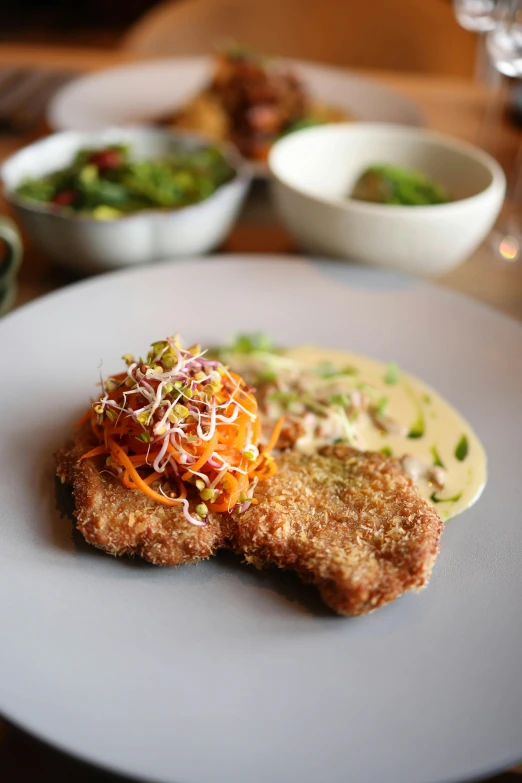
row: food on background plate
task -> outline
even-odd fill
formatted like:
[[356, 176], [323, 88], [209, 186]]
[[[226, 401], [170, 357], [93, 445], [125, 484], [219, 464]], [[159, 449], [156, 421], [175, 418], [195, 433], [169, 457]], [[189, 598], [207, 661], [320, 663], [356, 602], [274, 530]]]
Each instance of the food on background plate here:
[[448, 203], [452, 200], [447, 190], [440, 184], [432, 180], [420, 172], [402, 167], [385, 164], [374, 164], [366, 169], [359, 177], [350, 195], [351, 199], [383, 204], [409, 206], [422, 206]]
[[264, 58], [242, 49], [233, 48], [219, 54], [216, 58], [213, 76], [209, 84], [174, 115], [172, 123], [176, 129], [192, 130], [220, 140], [225, 140], [233, 142], [247, 159], [265, 161], [271, 146], [280, 136], [305, 127], [332, 122], [346, 121], [349, 117], [341, 110], [316, 102], [307, 95], [305, 85], [287, 66]]
[[[307, 348], [276, 352], [262, 336], [240, 337], [232, 347], [207, 354], [197, 346], [185, 350], [176, 336], [154, 344], [145, 360], [126, 355], [127, 370], [105, 380], [102, 393], [78, 424], [75, 437], [57, 455], [57, 472], [62, 481], [73, 486], [78, 527], [88, 541], [114, 555], [137, 554], [159, 565], [176, 565], [207, 558], [223, 547], [234, 549], [258, 566], [270, 563], [297, 570], [301, 577], [318, 585], [325, 603], [340, 614], [364, 614], [427, 582], [437, 554], [442, 525], [437, 509], [447, 518], [476, 500], [485, 479], [485, 460], [479, 441], [463, 420], [438, 396], [426, 401], [426, 387], [401, 374], [396, 365], [387, 366], [358, 357]], [[451, 462], [446, 436], [431, 446], [432, 432], [455, 426], [460, 436]], [[429, 464], [401, 448], [428, 439], [424, 449], [434, 460]], [[403, 423], [405, 394], [416, 419], [408, 430]], [[461, 491], [450, 498], [447, 494], [465, 476]], [[388, 390], [390, 399], [383, 399], [380, 383]], [[436, 426], [427, 421], [433, 412]]]
[[113, 220], [135, 212], [153, 209], [174, 209], [197, 203], [209, 197], [222, 185], [234, 178], [235, 171], [218, 148], [213, 146], [204, 146], [189, 150], [180, 148], [161, 158], [133, 160], [132, 151], [128, 146], [114, 144], [101, 148], [80, 150], [68, 166], [38, 178], [28, 178], [17, 187], [16, 194], [22, 198], [46, 204], [69, 215], [75, 215], [102, 220]]

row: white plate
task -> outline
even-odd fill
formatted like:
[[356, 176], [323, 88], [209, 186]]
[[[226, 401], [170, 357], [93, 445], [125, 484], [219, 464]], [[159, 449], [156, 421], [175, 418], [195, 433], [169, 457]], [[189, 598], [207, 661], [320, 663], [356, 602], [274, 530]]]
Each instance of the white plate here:
[[[220, 258], [160, 265], [92, 279], [46, 298], [5, 318], [0, 325], [0, 351], [3, 369], [0, 452], [2, 499], [0, 510], [0, 709], [16, 723], [74, 754], [125, 773], [167, 783], [365, 782], [437, 783], [474, 777], [511, 764], [522, 757], [522, 488], [522, 326], [451, 292], [376, 270], [280, 258]], [[170, 569], [113, 559], [82, 543], [56, 509], [52, 454], [94, 391], [101, 358], [105, 374], [118, 367], [123, 352], [144, 350], [152, 340], [179, 329], [188, 341], [217, 342], [240, 330], [269, 330], [282, 343], [295, 344], [308, 341], [394, 360], [438, 389], [465, 414], [485, 444], [489, 459], [489, 482], [479, 503], [445, 529], [441, 553], [427, 591], [410, 594], [364, 618], [344, 619], [324, 611], [312, 590], [285, 573], [259, 573], [228, 554], [198, 565]]]
[[[48, 122], [54, 130], [96, 130], [108, 126], [131, 124], [155, 120], [176, 110], [206, 83], [212, 71], [212, 59], [205, 57], [182, 58], [148, 61], [97, 72], [80, 78], [66, 85], [55, 95], [48, 108]], [[422, 116], [416, 105], [407, 98], [377, 83], [339, 68], [288, 60], [302, 78], [312, 96], [345, 110], [360, 120], [392, 122], [418, 126], [423, 124]]]

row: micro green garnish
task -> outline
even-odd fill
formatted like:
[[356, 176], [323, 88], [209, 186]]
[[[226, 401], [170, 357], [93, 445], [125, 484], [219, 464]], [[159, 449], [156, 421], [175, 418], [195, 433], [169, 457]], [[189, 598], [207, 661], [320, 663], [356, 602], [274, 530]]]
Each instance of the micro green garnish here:
[[205, 518], [208, 512], [208, 508], [206, 504], [205, 503], [201, 503], [196, 506], [196, 512], [201, 518]]
[[[95, 452], [100, 454], [100, 445], [110, 461], [106, 464], [122, 481], [125, 486], [132, 486], [157, 502], [167, 506], [182, 505], [185, 519], [195, 525], [206, 525], [209, 512], [244, 511], [250, 506], [256, 484], [276, 472], [277, 467], [269, 452], [276, 443], [284, 421], [281, 417], [263, 451], [258, 448], [260, 425], [257, 403], [251, 389], [239, 375], [232, 373], [217, 360], [209, 359], [197, 344], [186, 350], [175, 336], [152, 344], [147, 356], [136, 361], [130, 353], [124, 356], [126, 370], [102, 382], [103, 395], [92, 404], [90, 415], [92, 427], [99, 440]], [[198, 492], [200, 501], [194, 512], [190, 511], [187, 490]]]
[[392, 362], [387, 365], [385, 373], [383, 379], [386, 384], [391, 385], [395, 385], [399, 382], [400, 378], [400, 370], [398, 365], [396, 362]]
[[450, 497], [446, 498], [442, 498], [438, 496], [435, 492], [430, 495], [431, 501], [435, 503], [458, 502], [461, 498], [463, 493], [461, 491]]
[[456, 459], [460, 461], [464, 461], [468, 454], [469, 450], [469, 446], [467, 437], [464, 433], [460, 439], [456, 447], [455, 451], [455, 455]]
[[385, 446], [380, 449], [380, 451], [381, 453], [389, 457], [393, 457], [393, 453], [390, 447], [389, 446]]
[[345, 441], [354, 447], [357, 443], [357, 434], [352, 421], [348, 417], [344, 408], [338, 408], [338, 414], [343, 428]]
[[437, 448], [436, 445], [433, 445], [430, 450], [433, 458], [433, 465], [445, 469], [445, 466], [440, 456]]

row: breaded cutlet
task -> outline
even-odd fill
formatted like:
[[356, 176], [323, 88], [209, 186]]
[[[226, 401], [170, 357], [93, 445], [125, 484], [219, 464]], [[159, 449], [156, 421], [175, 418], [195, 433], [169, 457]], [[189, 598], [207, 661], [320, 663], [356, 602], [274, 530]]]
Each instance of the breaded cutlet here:
[[[170, 507], [161, 505], [138, 490], [128, 489], [121, 484], [120, 480], [104, 469], [105, 455], [78, 461], [80, 457], [98, 444], [88, 423], [78, 429], [73, 440], [56, 454], [57, 474], [62, 482], [72, 486], [75, 501], [77, 526], [88, 542], [112, 555], [138, 555], [157, 565], [176, 565], [194, 562], [208, 558], [224, 545], [224, 536], [221, 523], [222, 514], [209, 514], [208, 524], [204, 526], [191, 525], [184, 517], [182, 507]], [[188, 503], [192, 512], [200, 501], [196, 498]]]
[[359, 451], [344, 445], [324, 447], [319, 453], [309, 456], [288, 450], [278, 458], [279, 470], [270, 480], [259, 484], [255, 494], [256, 502], [243, 515], [229, 518], [228, 545], [258, 567], [268, 564], [294, 570], [306, 581], [317, 584], [324, 602], [340, 615], [363, 615], [393, 600], [405, 591], [418, 590], [426, 585], [438, 553], [442, 523], [433, 507], [421, 498], [397, 461], [379, 453]]

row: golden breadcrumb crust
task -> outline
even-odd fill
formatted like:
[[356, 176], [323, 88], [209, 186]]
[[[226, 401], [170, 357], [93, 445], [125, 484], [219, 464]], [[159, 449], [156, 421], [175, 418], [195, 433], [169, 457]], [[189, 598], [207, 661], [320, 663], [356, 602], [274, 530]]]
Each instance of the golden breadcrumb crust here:
[[[75, 502], [77, 526], [88, 542], [112, 555], [136, 554], [157, 565], [175, 565], [194, 562], [204, 558], [208, 558], [224, 545], [220, 514], [210, 515], [208, 524], [203, 527], [192, 525], [185, 518], [181, 507], [166, 507], [149, 498], [140, 491], [126, 488], [109, 472], [104, 470], [105, 456], [86, 459], [78, 462], [79, 457], [97, 445], [88, 424], [79, 428], [73, 440], [56, 454], [57, 474], [62, 482], [72, 485]], [[198, 503], [197, 499], [189, 504], [192, 511]]]
[[324, 447], [318, 454], [307, 456], [288, 450], [279, 459], [279, 471], [271, 480], [258, 486], [255, 496], [258, 503], [231, 524], [228, 532], [229, 546], [258, 566], [270, 563], [297, 571], [302, 578], [317, 585], [325, 602], [336, 612], [346, 615], [365, 614], [393, 600], [406, 590], [418, 590], [426, 585], [439, 550], [442, 523], [433, 507], [419, 496], [397, 461], [378, 453], [362, 452], [343, 445]]
[[104, 456], [78, 461], [80, 456], [96, 445], [88, 424], [79, 429], [72, 441], [56, 455], [58, 477], [73, 487], [78, 527], [88, 542], [113, 555], [136, 554], [157, 565], [177, 565], [207, 558], [224, 546], [244, 555], [247, 561], [259, 567], [270, 564], [297, 571], [301, 578], [318, 586], [323, 599], [335, 612], [346, 615], [365, 614], [394, 599], [407, 590], [418, 590], [426, 585], [438, 553], [442, 524], [433, 507], [421, 498], [397, 461], [378, 453], [362, 452], [343, 445], [325, 447], [317, 454], [309, 456], [288, 450], [278, 458], [279, 471], [270, 480], [259, 485], [255, 495], [257, 502], [244, 514], [210, 515], [208, 526], [197, 527], [187, 522], [180, 508], [162, 506], [139, 491], [126, 488], [104, 468]]

